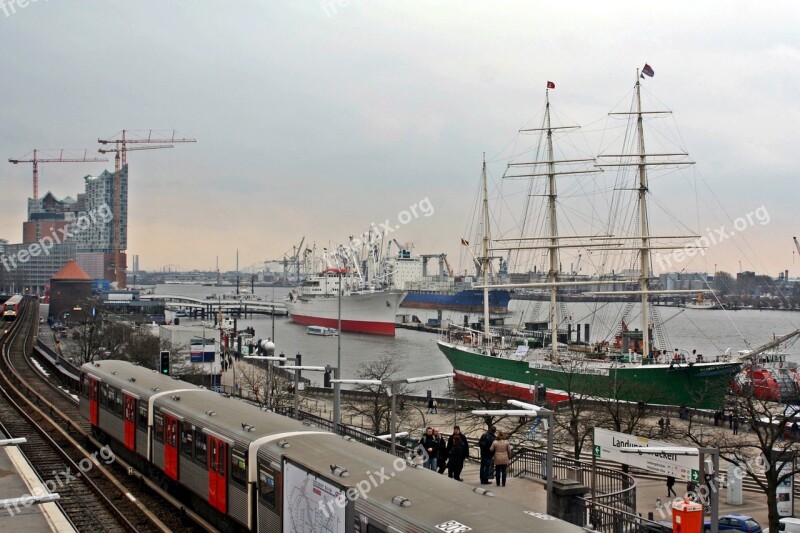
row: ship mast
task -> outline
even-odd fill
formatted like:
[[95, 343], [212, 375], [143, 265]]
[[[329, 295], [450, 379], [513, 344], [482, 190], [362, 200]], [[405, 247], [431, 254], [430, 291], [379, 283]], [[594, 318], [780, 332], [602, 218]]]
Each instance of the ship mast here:
[[642, 331], [642, 357], [649, 357], [650, 353], [649, 303], [650, 281], [650, 256], [648, 216], [646, 198], [648, 186], [646, 167], [646, 158], [640, 88], [640, 76], [638, 68], [636, 74], [635, 94], [639, 159], [639, 178], [638, 199], [640, 215], [641, 247], [639, 251], [640, 257], [640, 276]]
[[551, 284], [550, 291], [550, 315], [551, 337], [551, 357], [554, 362], [558, 356], [557, 344], [558, 332], [557, 309], [557, 301], [558, 287], [557, 283], [558, 269], [558, 238], [556, 208], [556, 169], [553, 152], [553, 145], [549, 97], [549, 89], [546, 94], [545, 118], [546, 144], [548, 167], [548, 211], [550, 231], [550, 242], [549, 255], [550, 263], [549, 280]]
[[488, 349], [490, 342], [489, 317], [489, 292], [488, 285], [489, 255], [489, 243], [490, 239], [489, 230], [489, 217], [488, 194], [487, 177], [485, 156], [484, 152], [482, 171], [483, 201], [483, 229], [482, 252], [482, 261], [483, 295], [484, 335], [486, 344]]

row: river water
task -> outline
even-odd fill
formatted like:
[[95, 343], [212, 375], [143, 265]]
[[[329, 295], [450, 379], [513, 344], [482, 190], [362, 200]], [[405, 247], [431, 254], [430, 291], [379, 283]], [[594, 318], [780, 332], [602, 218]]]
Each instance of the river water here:
[[[780, 336], [800, 327], [800, 312], [745, 310], [736, 311], [683, 309], [660, 306], [659, 312], [671, 346], [690, 352], [695, 349], [706, 356], [721, 354], [729, 347], [734, 354], [739, 350], [758, 347], [772, 339], [774, 334]], [[396, 359], [400, 370], [397, 377], [423, 376], [451, 372], [451, 367], [435, 345], [435, 334], [397, 328], [396, 337], [349, 333], [341, 335], [342, 378], [353, 378], [360, 365], [388, 355]], [[338, 338], [307, 335], [305, 326], [294, 324], [288, 317], [275, 317], [274, 322], [274, 339], [278, 351], [290, 355], [301, 353], [303, 365], [336, 365]], [[592, 326], [592, 339], [618, 327], [626, 304], [615, 303], [599, 304], [571, 303], [565, 313], [571, 313], [573, 323], [587, 323], [589, 316], [595, 316]], [[155, 294], [170, 294], [204, 299], [213, 295], [220, 296], [235, 292], [235, 287], [208, 287], [200, 285], [170, 285], [155, 286]], [[506, 320], [508, 324], [545, 319], [548, 303], [512, 300]], [[238, 320], [238, 328], [254, 327], [257, 338], [272, 338], [273, 317], [257, 315], [253, 318]], [[255, 295], [265, 300], [283, 301], [291, 289], [255, 287]], [[440, 395], [447, 389], [447, 382], [439, 381], [422, 384], [419, 390], [423, 395], [427, 388]], [[400, 312], [417, 315], [423, 322], [438, 315], [436, 311], [401, 308]], [[639, 327], [638, 307], [634, 306], [626, 320], [631, 330]], [[800, 341], [787, 349], [789, 359], [800, 363]], [[463, 322], [464, 313], [444, 311], [442, 316], [459, 324]], [[480, 320], [480, 315], [472, 314], [468, 317], [471, 322]], [[182, 317], [181, 324], [190, 324], [194, 321]], [[308, 376], [314, 381], [320, 381], [322, 377]]]

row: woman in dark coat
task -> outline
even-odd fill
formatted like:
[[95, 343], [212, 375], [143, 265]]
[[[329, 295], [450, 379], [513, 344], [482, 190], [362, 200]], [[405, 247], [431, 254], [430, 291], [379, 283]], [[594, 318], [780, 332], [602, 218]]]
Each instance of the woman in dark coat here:
[[462, 434], [455, 432], [450, 438], [447, 445], [448, 463], [448, 476], [462, 482], [460, 475], [463, 469], [465, 459], [467, 458], [469, 453], [467, 441]]

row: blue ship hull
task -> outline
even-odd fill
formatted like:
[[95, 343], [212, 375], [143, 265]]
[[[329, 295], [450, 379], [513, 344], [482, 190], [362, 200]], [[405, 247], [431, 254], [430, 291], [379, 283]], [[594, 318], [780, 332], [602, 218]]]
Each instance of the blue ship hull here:
[[[428, 291], [409, 291], [402, 302], [400, 307], [427, 309], [442, 309], [469, 312], [483, 312], [483, 290], [477, 289], [471, 289], [452, 293], [447, 293]], [[511, 298], [510, 292], [506, 290], [489, 290], [489, 304], [490, 312], [497, 313], [508, 313], [508, 304]]]

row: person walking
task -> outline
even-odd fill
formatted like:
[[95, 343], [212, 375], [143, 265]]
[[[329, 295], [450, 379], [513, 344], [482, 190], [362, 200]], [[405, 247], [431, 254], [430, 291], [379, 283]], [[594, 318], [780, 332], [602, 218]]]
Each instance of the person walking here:
[[469, 455], [469, 446], [466, 436], [460, 433], [459, 427], [455, 425], [453, 433], [447, 443], [447, 458], [448, 477], [452, 478], [458, 481], [462, 481], [461, 474], [466, 459]]
[[665, 420], [664, 429], [665, 433], [669, 433], [671, 421], [670, 423], [670, 417], [666, 417]]
[[[453, 433], [447, 441], [447, 446], [445, 446], [445, 452], [444, 454], [447, 459], [447, 464], [442, 467], [441, 455], [439, 455], [439, 473], [443, 475], [445, 468], [448, 470], [447, 477], [453, 477], [453, 469], [451, 466], [451, 454], [454, 445], [453, 442], [457, 435], [459, 438], [459, 444], [464, 447], [464, 455], [461, 461], [461, 469], [464, 469], [464, 461], [469, 455], [469, 444], [467, 441], [467, 437], [462, 434], [460, 426], [453, 426]], [[461, 473], [459, 468], [459, 478]], [[460, 449], [458, 453], [462, 452]]]
[[423, 467], [436, 471], [438, 452], [438, 445], [434, 435], [433, 428], [431, 427], [426, 428], [426, 432], [419, 441], [419, 445], [425, 450], [425, 459], [423, 463]]
[[433, 414], [438, 414], [437, 410], [438, 406], [438, 403], [436, 399], [432, 399]]
[[434, 401], [432, 397], [428, 399], [428, 406], [427, 413], [432, 414], [434, 409]]
[[663, 434], [664, 433], [665, 421], [663, 417], [661, 417], [658, 422], [658, 425], [660, 429], [660, 434]]
[[672, 476], [667, 476], [666, 483], [668, 491], [667, 497], [671, 496], [676, 497], [677, 495], [674, 490], [675, 478]]
[[506, 486], [507, 467], [510, 461], [511, 447], [503, 431], [499, 431], [496, 438], [492, 443], [489, 450], [494, 453], [495, 477], [496, 485], [500, 487], [502, 479], [502, 486]]
[[444, 474], [444, 472], [447, 467], [448, 451], [446, 443], [444, 437], [442, 437], [438, 428], [434, 428], [434, 435], [437, 442], [437, 454], [438, 474]]
[[486, 433], [481, 436], [479, 442], [480, 455], [481, 459], [480, 474], [480, 478], [481, 484], [491, 484], [489, 478], [491, 473], [493, 456], [494, 452], [490, 448], [495, 439], [496, 430], [496, 426], [491, 426]]
[[738, 417], [734, 417], [732, 423], [733, 435], [738, 435], [739, 423]]

